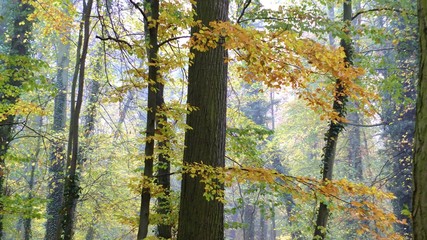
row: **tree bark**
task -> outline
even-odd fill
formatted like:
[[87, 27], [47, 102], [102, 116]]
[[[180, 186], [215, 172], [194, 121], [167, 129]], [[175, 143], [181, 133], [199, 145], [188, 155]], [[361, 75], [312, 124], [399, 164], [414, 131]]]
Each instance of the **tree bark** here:
[[427, 2], [423, 0], [418, 0], [418, 16], [419, 22], [420, 44], [421, 53], [420, 64], [420, 69], [418, 87], [418, 93], [416, 111], [415, 143], [414, 166], [414, 184], [413, 207], [412, 213], [413, 217], [413, 231], [415, 240], [427, 240], [427, 104], [426, 106], [427, 100]]
[[[158, 208], [157, 212], [162, 215], [166, 217], [171, 214], [171, 210], [170, 201], [169, 197], [171, 188], [170, 183], [170, 172], [171, 166], [167, 154], [161, 152], [158, 157], [158, 161], [157, 182], [164, 190], [164, 196], [158, 198]], [[159, 87], [156, 96], [157, 107], [163, 111], [163, 113], [158, 115], [157, 127], [161, 132], [165, 127], [163, 124], [167, 122], [167, 118], [164, 114], [165, 109], [164, 100], [164, 84], [159, 82], [158, 85]], [[166, 239], [172, 238], [172, 226], [169, 222], [160, 223], [157, 227], [158, 229], [158, 237]], [[166, 151], [168, 147], [169, 140], [163, 141], [158, 141], [158, 149], [161, 151]]]
[[[145, 19], [145, 26], [146, 40], [149, 45], [147, 48], [149, 72], [148, 71], [149, 84], [148, 89], [146, 133], [144, 169], [143, 177], [147, 184], [153, 177], [154, 143], [154, 139], [152, 139], [155, 134], [155, 128], [157, 107], [156, 98], [156, 93], [158, 85], [158, 67], [157, 60], [158, 48], [159, 50], [157, 36], [158, 26], [157, 22], [151, 27], [147, 26], [151, 23]], [[150, 189], [146, 184], [143, 184], [141, 195], [140, 214], [137, 239], [141, 240], [148, 236], [150, 202], [151, 198]], [[145, 7], [152, 20], [157, 21], [159, 17], [159, 0], [145, 0]]]
[[[32, 23], [26, 17], [33, 11], [33, 7], [29, 3], [24, 3], [20, 0], [16, 0], [16, 10], [13, 21], [13, 33], [9, 55], [12, 57], [28, 57], [30, 49], [30, 41], [27, 33], [32, 31]], [[0, 121], [0, 198], [3, 198], [5, 194], [5, 171], [6, 165], [5, 160], [5, 156], [9, 148], [9, 144], [13, 140], [12, 129], [15, 117], [14, 115], [8, 115], [5, 120]], [[8, 85], [18, 89], [22, 86], [22, 80], [17, 80], [14, 75], [22, 69], [20, 66], [6, 66], [6, 68], [13, 69], [12, 73], [9, 77]], [[12, 95], [13, 96], [4, 93], [0, 89], [0, 103], [12, 106], [20, 96]], [[0, 202], [0, 239], [4, 238], [3, 233], [4, 207], [2, 202]]]
[[[206, 52], [199, 52], [193, 49], [194, 58], [193, 63], [189, 68], [188, 85], [188, 104], [200, 109], [187, 115], [187, 124], [194, 129], [186, 131], [185, 137], [184, 164], [201, 163], [216, 167], [224, 167], [226, 118], [227, 65], [224, 61], [227, 56], [227, 52], [220, 44], [217, 48], [211, 49]], [[200, 182], [200, 177], [191, 178], [188, 174], [183, 174], [181, 189], [178, 234], [178, 240], [198, 239], [211, 240], [217, 240], [224, 239], [224, 204], [215, 200], [207, 201], [204, 196], [204, 184]], [[204, 26], [209, 26], [209, 22], [217, 20], [227, 21], [229, 0], [211, 0], [209, 1], [197, 1], [193, 8], [196, 12], [196, 20], [201, 20]], [[190, 32], [194, 33], [200, 30], [194, 26]]]
[[[325, 137], [326, 144], [324, 148], [324, 155], [322, 160], [323, 164], [323, 173], [322, 180], [324, 181], [332, 180], [336, 149], [339, 134], [342, 130], [344, 126], [341, 122], [331, 121]], [[315, 227], [314, 238], [317, 239], [325, 239], [328, 218], [330, 212], [327, 204], [321, 202], [319, 208]], [[338, 78], [336, 81], [335, 94], [334, 92], [335, 98], [333, 105], [334, 112], [337, 112], [340, 117], [344, 117], [345, 113], [345, 105], [347, 101], [347, 96], [343, 92], [345, 87]], [[352, 14], [352, 9], [351, 0], [348, 0], [343, 3], [343, 21], [347, 24], [351, 24]], [[351, 60], [352, 56], [351, 42], [342, 38], [341, 45], [344, 49], [346, 56], [345, 60], [348, 64], [352, 64]]]

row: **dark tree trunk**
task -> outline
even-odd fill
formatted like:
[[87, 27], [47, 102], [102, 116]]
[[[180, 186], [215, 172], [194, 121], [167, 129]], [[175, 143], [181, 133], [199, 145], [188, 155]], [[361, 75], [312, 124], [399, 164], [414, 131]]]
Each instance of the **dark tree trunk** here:
[[[149, 43], [149, 47], [147, 47], [149, 71], [148, 75], [149, 81], [148, 92], [146, 134], [144, 168], [144, 181], [149, 181], [153, 176], [154, 144], [154, 139], [152, 139], [155, 134], [155, 128], [157, 107], [156, 98], [156, 93], [158, 86], [158, 67], [157, 63], [158, 45], [157, 35], [158, 25], [156, 24], [152, 27], [148, 27], [149, 23], [146, 19], [145, 24], [146, 39]], [[151, 198], [150, 188], [144, 184], [141, 193], [140, 215], [137, 239], [141, 240], [148, 236], [150, 202]], [[159, 17], [159, 0], [146, 0], [145, 3], [146, 12], [149, 12], [149, 16], [156, 21]]]
[[[50, 156], [49, 171], [50, 176], [48, 189], [49, 189], [47, 209], [47, 215], [45, 240], [52, 240], [59, 239], [61, 230], [60, 219], [60, 213], [63, 200], [63, 191], [64, 159], [66, 159], [64, 144], [60, 141], [54, 141], [52, 144], [52, 152]], [[53, 131], [59, 133], [65, 130], [66, 118], [67, 89], [69, 78], [68, 69], [70, 60], [69, 59], [70, 44], [63, 44], [59, 39], [58, 43], [57, 56], [57, 73], [56, 86], [58, 90], [58, 93], [55, 97], [54, 103], [53, 124]]]
[[[164, 190], [165, 197], [158, 197], [158, 208], [157, 212], [167, 218], [171, 213], [171, 208], [169, 199], [170, 191], [170, 161], [165, 153], [160, 153], [158, 160], [157, 182]], [[159, 87], [156, 96], [157, 105], [159, 109], [162, 109], [162, 114], [159, 114], [158, 117], [157, 126], [160, 131], [164, 133], [163, 129], [165, 128], [164, 124], [167, 122], [167, 118], [164, 113], [165, 109], [164, 102], [164, 85], [161, 83], [158, 84]], [[158, 237], [168, 239], [172, 238], [172, 226], [169, 221], [162, 223], [158, 225]], [[166, 151], [168, 147], [169, 139], [164, 141], [159, 141], [158, 145], [159, 151]], [[168, 136], [165, 137], [168, 138]]]
[[[13, 19], [13, 32], [9, 55], [12, 57], [29, 57], [30, 42], [26, 33], [31, 32], [32, 24], [26, 17], [33, 11], [33, 7], [29, 3], [24, 3], [20, 0], [15, 2], [16, 8]], [[8, 115], [5, 120], [0, 121], [0, 198], [5, 197], [5, 171], [6, 165], [5, 160], [5, 156], [9, 148], [9, 144], [13, 140], [12, 129], [15, 117], [14, 115]], [[8, 85], [19, 90], [23, 81], [15, 79], [15, 74], [23, 70], [20, 66], [6, 66], [6, 68], [12, 69], [12, 73], [8, 77]], [[9, 95], [0, 90], [0, 104], [12, 106], [20, 96], [14, 95]], [[4, 207], [2, 202], [0, 202], [0, 239], [3, 239], [3, 233]]]
[[414, 184], [413, 207], [412, 213], [413, 217], [413, 231], [415, 240], [423, 240], [427, 239], [427, 145], [426, 147], [427, 141], [427, 90], [427, 2], [424, 0], [418, 0], [418, 11], [419, 25], [420, 41], [421, 55], [417, 103], [416, 112], [415, 143], [414, 166]]
[[[227, 64], [223, 61], [227, 56], [227, 51], [221, 46], [204, 52], [192, 51], [194, 55], [193, 64], [189, 66], [188, 87], [188, 104], [200, 109], [187, 115], [187, 124], [193, 128], [187, 131], [185, 137], [184, 164], [201, 163], [216, 167], [224, 167], [226, 118]], [[188, 174], [183, 174], [181, 190], [178, 235], [178, 240], [200, 239], [209, 240], [217, 240], [224, 239], [224, 204], [215, 200], [207, 201], [204, 195], [204, 184], [200, 182], [200, 177], [191, 178]], [[193, 8], [196, 12], [196, 18], [202, 21], [203, 25], [209, 26], [209, 22], [217, 20], [227, 21], [229, 0], [211, 0], [209, 1], [197, 1]], [[200, 31], [196, 26], [190, 30], [194, 33]]]
[[[339, 133], [343, 130], [343, 125], [341, 122], [331, 121], [325, 137], [326, 144], [324, 148], [324, 155], [322, 160], [323, 164], [323, 174], [322, 179], [323, 181], [332, 180], [336, 149]], [[330, 212], [328, 207], [325, 203], [321, 202], [319, 208], [315, 228], [314, 237], [318, 239], [325, 239], [326, 235], [328, 217]], [[335, 98], [333, 105], [334, 112], [337, 112], [340, 117], [344, 117], [345, 113], [345, 105], [347, 101], [347, 96], [343, 93], [344, 87], [338, 78], [336, 81], [335, 94], [334, 92]], [[343, 21], [348, 24], [351, 23], [352, 15], [352, 9], [351, 0], [343, 2]], [[344, 49], [346, 56], [346, 63], [351, 64], [352, 53], [351, 42], [343, 39], [341, 41], [341, 45]]]
[[79, 196], [79, 189], [77, 169], [79, 164], [78, 162], [79, 156], [79, 123], [80, 115], [83, 99], [83, 92], [85, 76], [85, 65], [88, 49], [90, 34], [90, 16], [93, 4], [93, 0], [88, 0], [83, 10], [83, 17], [84, 33], [81, 56], [79, 64], [78, 76], [78, 83], [74, 80], [72, 90], [75, 93], [77, 85], [78, 84], [77, 99], [74, 100], [74, 96], [72, 93], [71, 117], [70, 122], [69, 143], [67, 151], [67, 164], [65, 182], [64, 187], [63, 222], [62, 229], [63, 227], [64, 240], [72, 240], [74, 233], [74, 226], [76, 207]]

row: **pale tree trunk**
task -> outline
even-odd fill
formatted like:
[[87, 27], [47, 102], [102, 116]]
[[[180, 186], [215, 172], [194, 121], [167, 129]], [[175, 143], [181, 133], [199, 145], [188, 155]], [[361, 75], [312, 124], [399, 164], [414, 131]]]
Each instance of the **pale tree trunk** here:
[[[187, 124], [193, 129], [186, 132], [185, 137], [184, 164], [201, 163], [215, 167], [224, 167], [225, 163], [226, 98], [227, 84], [227, 65], [224, 61], [227, 56], [227, 51], [221, 45], [206, 52], [199, 52], [193, 49], [194, 58], [193, 63], [189, 68], [188, 85], [188, 104], [200, 109], [187, 115]], [[207, 201], [204, 195], [204, 184], [200, 182], [200, 177], [191, 178], [189, 174], [183, 174], [181, 189], [178, 234], [178, 240], [200, 239], [209, 240], [215, 240], [224, 239], [224, 204], [215, 200]], [[209, 22], [217, 20], [227, 21], [229, 0], [211, 0], [209, 1], [197, 1], [193, 8], [196, 12], [196, 20], [201, 20], [204, 26], [209, 26]], [[192, 27], [191, 33], [199, 32], [198, 27]]]
[[[54, 240], [59, 238], [61, 229], [60, 222], [60, 214], [63, 198], [63, 188], [64, 158], [66, 160], [64, 143], [60, 140], [55, 140], [52, 144], [52, 152], [50, 156], [49, 171], [50, 176], [48, 190], [49, 188], [48, 198], [46, 227], [45, 240]], [[56, 95], [54, 100], [53, 127], [53, 132], [60, 133], [65, 130], [66, 118], [67, 89], [69, 78], [69, 73], [68, 69], [70, 60], [69, 59], [70, 44], [63, 44], [59, 39], [57, 49], [57, 71], [56, 86], [58, 90], [58, 94]]]
[[[334, 163], [335, 159], [338, 137], [343, 128], [343, 123], [331, 121], [327, 132], [325, 136], [326, 141], [326, 145], [324, 149], [324, 155], [322, 160], [323, 164], [323, 172], [322, 181], [327, 181], [332, 180]], [[325, 239], [326, 235], [328, 218], [330, 211], [328, 207], [325, 203], [321, 202], [318, 211], [317, 220], [316, 220], [314, 236], [315, 239]], [[343, 93], [344, 87], [340, 80], [336, 79], [335, 94], [334, 92], [335, 97], [333, 105], [333, 109], [340, 117], [344, 117], [345, 113], [345, 105], [347, 101], [347, 96]], [[343, 21], [350, 24], [352, 17], [352, 9], [351, 0], [343, 2]], [[351, 42], [341, 39], [341, 45], [344, 49], [346, 56], [346, 62], [350, 64], [352, 56], [351, 51]]]
[[71, 113], [69, 137], [69, 142], [67, 152], [67, 164], [64, 188], [63, 220], [63, 228], [64, 240], [71, 240], [73, 237], [76, 206], [79, 195], [79, 189], [77, 169], [78, 168], [79, 138], [79, 123], [80, 115], [83, 99], [83, 92], [85, 76], [85, 66], [90, 35], [90, 16], [93, 3], [93, 0], [89, 0], [84, 6], [83, 15], [84, 35], [83, 40], [81, 58], [80, 58], [78, 74], [78, 81], [77, 83], [75, 76], [73, 80], [72, 93], [75, 93], [77, 89], [77, 98], [72, 94], [71, 105]]
[[[30, 202], [33, 199], [34, 193], [33, 194], [35, 183], [36, 185], [35, 173], [41, 149], [41, 138], [40, 136], [37, 140], [36, 151], [33, 158], [31, 159], [29, 167], [30, 173], [30, 178], [28, 182], [29, 184], [29, 190], [27, 198]], [[24, 240], [28, 240], [32, 239], [32, 218], [33, 217], [29, 216], [25, 217], [23, 222], [24, 230]], [[38, 123], [38, 127], [39, 131], [42, 128], [43, 124], [43, 119], [40, 115], [36, 118]], [[32, 214], [32, 209], [30, 209], [30, 214]]]
[[247, 204], [245, 205], [244, 206], [244, 219], [243, 223], [245, 224], [243, 231], [243, 238], [246, 240], [254, 240], [255, 234], [255, 225], [254, 221], [256, 208], [252, 205], [251, 204]]
[[[154, 24], [154, 26], [149, 28], [148, 25], [150, 24], [145, 18], [145, 27], [146, 39], [149, 43], [149, 47], [147, 47], [147, 55], [149, 68], [148, 77], [149, 82], [148, 91], [147, 107], [146, 134], [145, 150], [144, 169], [143, 177], [146, 182], [150, 181], [153, 176], [154, 148], [154, 139], [151, 138], [155, 135], [155, 128], [157, 107], [156, 98], [156, 93], [158, 86], [158, 67], [157, 63], [158, 45], [157, 34], [158, 28], [158, 24]], [[141, 192], [140, 214], [137, 239], [141, 240], [147, 237], [149, 224], [150, 203], [151, 197], [149, 185], [148, 187], [144, 183]], [[159, 0], [145, 0], [145, 7], [149, 12], [148, 16], [155, 21], [159, 18]]]
[[[359, 183], [363, 181], [363, 165], [362, 158], [361, 135], [360, 126], [349, 126], [349, 131], [348, 137], [349, 141], [348, 150], [348, 157], [351, 167], [350, 179], [354, 181]], [[353, 102], [349, 104], [354, 107], [355, 111], [348, 113], [348, 119], [351, 123], [360, 124], [360, 116], [358, 112], [357, 113], [358, 104]], [[352, 21], [355, 27], [360, 26], [361, 22], [361, 17], [360, 15]], [[361, 1], [359, 0], [355, 2], [355, 11], [358, 12], [361, 8]], [[355, 52], [359, 52], [359, 48], [357, 44], [354, 44], [354, 48]], [[355, 36], [354, 40], [356, 43], [359, 37]]]
[[259, 239], [261, 239], [263, 240], [267, 239], [268, 231], [268, 226], [265, 214], [265, 210], [263, 206], [260, 209], [260, 230]]
[[413, 231], [415, 240], [427, 240], [427, 104], [426, 106], [427, 100], [427, 2], [424, 0], [419, 0], [418, 3], [419, 30], [420, 36], [420, 50], [421, 48], [420, 67], [416, 113], [415, 142], [414, 167], [414, 184], [413, 207], [412, 211], [413, 219]]

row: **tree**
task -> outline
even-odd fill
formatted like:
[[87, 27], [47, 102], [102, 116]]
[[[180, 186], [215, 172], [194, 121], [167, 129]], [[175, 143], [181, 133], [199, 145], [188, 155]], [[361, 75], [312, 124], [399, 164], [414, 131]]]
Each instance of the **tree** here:
[[[188, 94], [187, 101], [189, 105], [197, 107], [199, 109], [187, 115], [187, 123], [192, 129], [187, 131], [185, 137], [184, 164], [201, 163], [216, 167], [223, 167], [225, 163], [225, 145], [227, 65], [224, 61], [227, 56], [227, 52], [223, 46], [218, 46], [205, 52], [200, 52], [194, 49], [190, 51], [195, 55], [189, 68], [188, 83]], [[216, 200], [207, 200], [204, 195], [205, 189], [200, 177], [193, 178], [188, 174], [183, 174], [181, 190], [178, 235], [178, 240], [197, 239], [215, 240], [224, 238], [224, 222], [223, 203]], [[196, 14], [196, 20], [201, 20], [202, 24], [208, 26], [211, 21], [227, 21], [229, 0], [213, 0], [211, 1], [196, 1], [193, 7]], [[192, 35], [200, 30], [198, 26], [191, 28]]]
[[[84, 6], [81, 26], [84, 34], [79, 36], [78, 52], [76, 60], [76, 66], [72, 84], [70, 125], [68, 142], [67, 155], [66, 172], [64, 188], [63, 217], [63, 232], [65, 240], [73, 238], [76, 207], [79, 196], [79, 182], [77, 171], [79, 163], [79, 123], [80, 115], [83, 99], [83, 90], [85, 77], [86, 59], [88, 51], [90, 35], [90, 16], [93, 4], [93, 0], [89, 0]], [[80, 53], [80, 47], [81, 45], [81, 56]]]
[[[144, 18], [145, 34], [146, 41], [148, 42], [147, 50], [148, 68], [148, 83], [149, 81], [148, 90], [147, 110], [146, 131], [146, 135], [145, 148], [143, 181], [141, 195], [141, 200], [138, 233], [137, 239], [143, 239], [147, 237], [148, 232], [150, 209], [150, 201], [151, 199], [150, 186], [149, 182], [153, 176], [154, 148], [155, 143], [153, 138], [155, 134], [157, 105], [156, 100], [156, 91], [158, 91], [158, 73], [157, 56], [159, 47], [157, 40], [158, 23], [156, 22], [159, 18], [159, 0], [146, 0], [144, 3], [146, 10], [150, 14]], [[135, 3], [134, 6], [138, 6]], [[148, 19], [149, 16], [151, 20]]]
[[[13, 24], [13, 34], [9, 54], [9, 58], [15, 58], [15, 63], [19, 63], [19, 57], [24, 64], [29, 57], [30, 49], [29, 33], [31, 30], [32, 24], [27, 17], [33, 11], [33, 7], [29, 4], [18, 0], [15, 4]], [[0, 198], [4, 199], [5, 186], [6, 168], [5, 157], [13, 137], [12, 133], [15, 117], [13, 114], [6, 114], [6, 117], [0, 121]], [[11, 87], [4, 87], [0, 93], [0, 104], [5, 105], [7, 109], [11, 107], [15, 104], [19, 97], [19, 92], [23, 82], [26, 77], [25, 69], [21, 64], [13, 65], [5, 65], [12, 72], [8, 76], [8, 83]], [[4, 211], [3, 200], [0, 203], [0, 239], [3, 239], [3, 229]], [[5, 109], [3, 105], [2, 110]]]
[[[65, 147], [63, 141], [55, 141], [52, 145], [52, 152], [50, 158], [49, 171], [51, 174], [49, 184], [49, 189], [47, 209], [47, 216], [45, 240], [54, 240], [59, 238], [61, 229], [60, 218], [60, 214], [63, 198], [63, 181], [65, 153]], [[53, 126], [52, 128], [54, 132], [59, 133], [64, 132], [66, 123], [67, 97], [66, 93], [69, 79], [68, 69], [70, 60], [69, 57], [70, 45], [59, 40], [57, 46], [57, 68], [56, 85], [58, 92], [54, 100]]]
[[421, 54], [420, 61], [420, 69], [418, 87], [418, 94], [416, 108], [415, 146], [414, 163], [414, 183], [413, 206], [412, 212], [413, 218], [414, 240], [423, 240], [427, 239], [427, 159], [427, 137], [426, 133], [427, 129], [427, 105], [425, 104], [427, 101], [427, 2], [422, 0], [418, 0], [418, 11], [420, 42], [420, 50]]
[[[330, 122], [329, 128], [325, 136], [326, 144], [324, 148], [322, 175], [323, 173], [322, 180], [326, 182], [332, 180], [334, 164], [339, 133], [343, 130], [343, 123], [332, 119]], [[324, 239], [326, 235], [326, 228], [330, 210], [327, 204], [321, 201], [319, 208], [315, 228], [314, 237], [317, 238]], [[347, 99], [346, 93], [344, 93], [346, 86], [338, 79], [336, 82], [336, 86], [334, 96], [333, 108], [342, 119], [345, 115], [345, 110]], [[351, 0], [343, 2], [343, 21], [347, 24], [351, 24], [352, 14], [352, 7]], [[341, 39], [341, 45], [344, 49], [346, 56], [346, 61], [348, 65], [352, 64], [352, 52], [350, 39]]]

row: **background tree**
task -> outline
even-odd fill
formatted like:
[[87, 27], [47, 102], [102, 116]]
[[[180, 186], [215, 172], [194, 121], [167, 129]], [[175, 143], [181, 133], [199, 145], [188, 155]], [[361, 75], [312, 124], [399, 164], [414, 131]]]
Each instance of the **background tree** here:
[[[28, 64], [30, 56], [30, 34], [32, 27], [32, 22], [28, 20], [29, 14], [33, 11], [33, 7], [29, 4], [21, 1], [17, 1], [12, 4], [11, 11], [15, 17], [12, 18], [13, 26], [11, 43], [8, 57], [11, 61], [6, 63], [7, 79], [7, 85], [3, 85], [0, 94], [0, 103], [2, 106], [2, 118], [0, 121], [0, 198], [4, 199], [5, 195], [5, 191], [6, 165], [5, 158], [11, 142], [13, 141], [13, 136], [12, 132], [15, 118], [14, 114], [11, 114], [4, 110], [12, 108], [19, 98], [19, 92], [24, 80], [29, 78], [29, 74], [25, 71], [25, 61]], [[4, 201], [0, 201], [0, 239], [3, 238]], [[24, 64], [18, 64], [22, 61]]]

